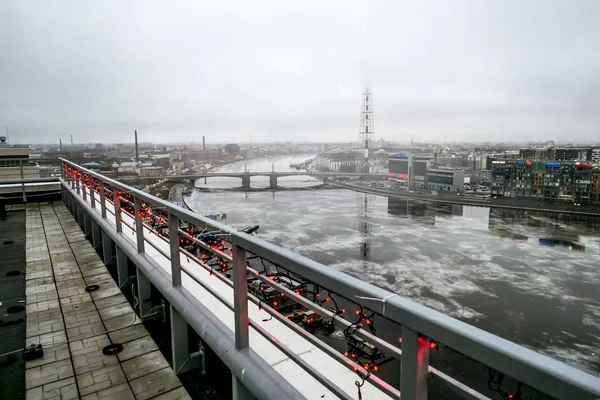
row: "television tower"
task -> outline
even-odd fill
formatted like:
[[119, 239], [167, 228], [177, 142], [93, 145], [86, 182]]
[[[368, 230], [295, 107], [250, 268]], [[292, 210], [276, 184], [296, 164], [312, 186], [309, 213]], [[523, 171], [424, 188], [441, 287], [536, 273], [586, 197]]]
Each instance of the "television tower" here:
[[360, 144], [364, 143], [364, 148], [365, 154], [363, 170], [368, 173], [370, 172], [369, 155], [369, 143], [374, 136], [374, 124], [373, 105], [372, 94], [367, 86], [362, 94], [361, 115], [359, 138]]

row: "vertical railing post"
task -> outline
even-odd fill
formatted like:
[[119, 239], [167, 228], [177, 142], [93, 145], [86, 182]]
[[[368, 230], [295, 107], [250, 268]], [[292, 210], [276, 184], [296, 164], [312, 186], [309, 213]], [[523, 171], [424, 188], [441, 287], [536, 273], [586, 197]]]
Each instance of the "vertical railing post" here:
[[234, 293], [234, 308], [235, 330], [235, 341], [236, 349], [243, 349], [249, 347], [249, 334], [247, 286], [247, 267], [246, 250], [234, 243], [233, 246], [233, 272], [232, 276]]
[[75, 181], [76, 187], [76, 191], [77, 195], [80, 195], [81, 180], [78, 177], [75, 179], [76, 183]]
[[92, 208], [95, 208], [96, 204], [96, 200], [95, 193], [94, 189], [93, 180], [91, 180], [89, 188], [90, 200], [91, 204], [90, 202]]
[[430, 342], [428, 338], [421, 336], [410, 328], [402, 326], [402, 345], [401, 368], [401, 384], [400, 389], [402, 400], [427, 400], [427, 384], [429, 361], [429, 348]]
[[61, 192], [61, 199], [65, 205], [67, 205], [65, 189], [64, 190], [63, 182], [65, 182], [65, 176], [64, 169], [65, 165], [62, 161], [60, 166], [60, 170], [61, 186], [60, 184]]
[[122, 218], [121, 214], [120, 197], [120, 192], [117, 188], [113, 188], [113, 200], [115, 216], [115, 220], [116, 230], [118, 233], [122, 232]]
[[86, 180], [86, 175], [83, 175], [82, 178], [82, 196], [84, 201], [87, 201], [87, 193]]
[[102, 218], [106, 218], [107, 214], [106, 209], [106, 199], [105, 186], [103, 181], [99, 181], [100, 202], [101, 208], [101, 214]]
[[137, 249], [138, 253], [144, 253], [145, 250], [144, 245], [144, 229], [143, 220], [141, 214], [142, 202], [139, 197], [134, 197], [134, 203], [135, 223], [135, 227], [137, 242]]
[[22, 182], [22, 197], [23, 203], [26, 203], [27, 200], [25, 186], [24, 177], [23, 164], [23, 160], [19, 160], [20, 174], [20, 175]]
[[189, 357], [188, 338], [188, 323], [175, 307], [171, 304], [170, 309], [170, 314], [171, 316], [170, 321], [171, 329], [172, 351], [173, 370], [177, 373], [182, 369]]
[[178, 233], [179, 225], [179, 218], [175, 215], [169, 213], [168, 216], [169, 221], [168, 224], [169, 231], [170, 251], [171, 266], [172, 284], [174, 286], [181, 286], [181, 267], [180, 263], [179, 232]]

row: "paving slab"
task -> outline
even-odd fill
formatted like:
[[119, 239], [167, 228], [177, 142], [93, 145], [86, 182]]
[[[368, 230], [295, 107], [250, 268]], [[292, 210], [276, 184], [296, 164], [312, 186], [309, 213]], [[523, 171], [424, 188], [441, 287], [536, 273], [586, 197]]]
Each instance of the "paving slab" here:
[[191, 400], [191, 397], [183, 387], [181, 387], [176, 389], [158, 396], [153, 398], [153, 400]]
[[178, 378], [170, 368], [165, 368], [161, 370], [139, 378], [130, 382], [131, 387], [135, 395], [137, 400], [145, 400], [150, 399], [156, 396], [173, 390], [182, 386]]
[[119, 343], [123, 344], [134, 340], [149, 336], [149, 334], [145, 327], [141, 324], [137, 324], [132, 326], [131, 326], [111, 332], [109, 335], [111, 339], [114, 343]]
[[122, 366], [128, 380], [133, 380], [168, 367], [169, 367], [169, 364], [160, 351], [157, 350], [131, 359], [122, 363]]
[[26, 394], [26, 400], [67, 400], [78, 399], [79, 397], [75, 378], [71, 377], [69, 378], [54, 382], [28, 390]]
[[[64, 205], [41, 204], [28, 206], [26, 264], [24, 286], [26, 296], [26, 344], [41, 343], [44, 347], [43, 358], [25, 363], [25, 376], [26, 398], [33, 400], [81, 399], [92, 400], [104, 400], [189, 399], [188, 394], [127, 300], [115, 283], [108, 270]], [[123, 351], [116, 355], [105, 355], [102, 350], [111, 343], [123, 343]], [[88, 285], [98, 285], [100, 289], [89, 293], [84, 290]]]

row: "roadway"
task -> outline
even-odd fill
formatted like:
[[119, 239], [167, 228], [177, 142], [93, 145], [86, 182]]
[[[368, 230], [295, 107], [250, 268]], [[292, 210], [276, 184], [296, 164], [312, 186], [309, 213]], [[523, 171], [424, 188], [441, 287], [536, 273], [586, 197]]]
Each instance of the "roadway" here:
[[555, 203], [541, 202], [541, 200], [509, 198], [500, 197], [495, 199], [491, 197], [485, 198], [478, 198], [462, 196], [458, 196], [454, 193], [447, 193], [439, 192], [437, 196], [420, 193], [411, 193], [407, 191], [395, 191], [364, 187], [358, 186], [337, 181], [335, 182], [328, 182], [333, 186], [352, 190], [364, 193], [374, 194], [389, 197], [399, 197], [436, 203], [442, 203], [483, 207], [488, 207], [526, 211], [557, 213], [595, 217], [600, 217], [600, 205], [584, 205], [576, 207], [569, 203]]

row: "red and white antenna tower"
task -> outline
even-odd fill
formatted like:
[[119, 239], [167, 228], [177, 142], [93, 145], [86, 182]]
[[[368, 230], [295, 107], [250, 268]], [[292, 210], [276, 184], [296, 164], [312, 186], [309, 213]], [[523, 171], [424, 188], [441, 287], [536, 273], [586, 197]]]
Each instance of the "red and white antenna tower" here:
[[359, 140], [361, 144], [364, 143], [365, 154], [364, 165], [363, 169], [368, 173], [370, 172], [369, 155], [369, 143], [374, 136], [374, 124], [373, 103], [372, 94], [368, 87], [362, 92], [361, 116], [359, 136]]

